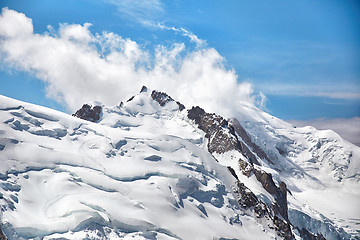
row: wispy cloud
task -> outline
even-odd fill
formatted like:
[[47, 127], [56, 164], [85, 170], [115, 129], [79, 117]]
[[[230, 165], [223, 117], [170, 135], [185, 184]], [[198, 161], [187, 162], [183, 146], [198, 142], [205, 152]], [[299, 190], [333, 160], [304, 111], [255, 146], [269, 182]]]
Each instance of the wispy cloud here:
[[199, 47], [203, 47], [206, 43], [206, 41], [198, 38], [196, 35], [189, 31], [183, 28], [179, 28], [166, 26], [160, 23], [159, 22], [156, 26], [161, 29], [166, 30], [173, 31], [177, 33], [181, 33], [183, 36], [187, 37]]
[[0, 17], [0, 60], [11, 68], [35, 74], [38, 78], [46, 83], [48, 96], [67, 106], [69, 110], [73, 111], [86, 102], [97, 100], [107, 105], [115, 105], [139, 91], [142, 85], [169, 93], [172, 97], [180, 101], [187, 106], [200, 105], [208, 111], [215, 112], [228, 116], [234, 116], [236, 106], [242, 103], [255, 104], [256, 97], [251, 84], [246, 82], [241, 83], [237, 82], [237, 75], [233, 69], [227, 69], [224, 64], [225, 60], [215, 49], [207, 47], [201, 47], [188, 51], [184, 43], [175, 43], [169, 47], [159, 46], [153, 51], [148, 51], [134, 41], [110, 32], [101, 34], [93, 33], [89, 30], [90, 24], [61, 24], [59, 30], [51, 29], [51, 31], [43, 34], [34, 34], [32, 20], [21, 13], [4, 8]]
[[336, 99], [360, 99], [360, 88], [355, 88], [352, 86], [344, 84], [340, 82], [332, 85], [333, 86], [328, 86], [313, 84], [290, 84], [280, 83], [258, 84], [259, 89], [267, 94], [272, 95], [293, 96], [320, 97], [324, 97]]
[[114, 5], [119, 13], [124, 16], [130, 20], [141, 23], [146, 26], [155, 26], [157, 22], [157, 18], [164, 13], [164, 7], [163, 3], [159, 0], [102, 0], [105, 2]]
[[116, 6], [117, 10], [121, 15], [138, 23], [146, 27], [170, 31], [181, 34], [181, 35], [190, 39], [190, 41], [196, 44], [196, 46], [201, 47], [205, 45], [206, 41], [199, 38], [193, 33], [185, 28], [181, 27], [168, 26], [164, 24], [162, 19], [166, 13], [163, 3], [159, 0], [104, 0], [105, 2]]
[[332, 98], [339, 99], [359, 99], [360, 101], [360, 92], [319, 92], [312, 95], [317, 96]]
[[336, 119], [316, 119], [304, 121], [292, 120], [288, 121], [295, 125], [300, 127], [305, 126], [312, 126], [320, 130], [325, 130], [330, 129], [336, 132], [344, 139], [358, 146], [360, 146], [360, 117], [356, 117], [354, 118], [346, 119], [342, 118]]

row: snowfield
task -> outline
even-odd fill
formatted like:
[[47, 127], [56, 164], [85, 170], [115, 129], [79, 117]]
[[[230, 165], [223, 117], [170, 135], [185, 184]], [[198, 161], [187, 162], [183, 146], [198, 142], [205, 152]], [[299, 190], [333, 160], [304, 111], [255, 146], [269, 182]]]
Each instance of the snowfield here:
[[231, 192], [231, 185], [234, 180], [225, 167], [216, 162], [206, 148], [203, 133], [195, 128], [184, 113], [179, 112], [174, 102], [162, 107], [145, 93], [141, 93], [123, 107], [104, 108], [102, 120], [98, 123], [93, 123], [45, 108], [13, 100], [2, 96], [0, 100], [1, 143], [1, 196], [3, 232], [11, 239], [29, 239], [38, 237], [46, 239], [57, 239], [61, 237], [71, 239], [218, 239], [222, 238], [261, 239], [275, 238], [276, 234], [240, 210]]
[[[208, 239], [281, 239], [270, 225], [239, 206], [233, 191], [236, 180], [226, 166], [232, 166], [240, 181], [266, 203], [270, 204], [274, 199], [253, 176], [245, 177], [239, 169], [238, 158], [246, 159], [241, 153], [232, 151], [222, 154], [209, 154], [205, 135], [187, 115], [186, 110], [180, 111], [176, 102], [172, 101], [161, 107], [146, 91], [140, 93], [122, 106], [107, 107], [102, 105], [102, 117], [96, 124], [53, 110], [0, 96], [0, 198], [2, 230], [9, 239]], [[301, 239], [295, 228], [306, 228], [322, 235], [327, 239], [359, 239], [360, 229], [360, 148], [345, 141], [332, 131], [319, 131], [311, 127], [296, 128], [253, 107], [242, 106], [243, 114], [238, 119], [256, 144], [262, 148], [273, 163], [258, 158], [261, 169], [271, 174], [276, 183], [285, 182], [288, 190], [289, 217], [296, 238]]]
[[270, 164], [270, 169], [275, 169], [277, 173], [272, 173], [274, 178], [285, 182], [291, 192], [288, 196], [289, 210], [289, 218], [293, 225], [310, 229], [322, 229], [322, 233], [326, 239], [360, 239], [360, 147], [342, 139], [338, 134], [330, 130], [318, 130], [310, 126], [297, 128], [290, 124], [250, 106], [242, 106], [243, 115], [238, 119], [256, 144], [260, 146], [271, 158], [274, 164]]

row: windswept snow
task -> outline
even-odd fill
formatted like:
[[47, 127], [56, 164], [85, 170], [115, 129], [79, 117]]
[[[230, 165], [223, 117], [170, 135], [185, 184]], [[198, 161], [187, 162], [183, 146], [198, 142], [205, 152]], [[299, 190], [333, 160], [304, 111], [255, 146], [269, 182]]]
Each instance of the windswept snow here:
[[[111, 107], [102, 106], [102, 117], [97, 123], [88, 122], [57, 111], [0, 96], [0, 200], [2, 229], [9, 239], [216, 239], [280, 239], [270, 225], [240, 207], [232, 191], [236, 180], [228, 170], [228, 166], [234, 170], [240, 181], [268, 206], [274, 202], [274, 196], [267, 192], [254, 175], [248, 177], [242, 174], [238, 160], [247, 158], [238, 151], [229, 151], [221, 154], [208, 152], [206, 134], [198, 128], [194, 122], [188, 119], [186, 110], [179, 112], [179, 105], [173, 100], [162, 106], [150, 97], [150, 92], [143, 91], [125, 104]], [[333, 131], [319, 131], [311, 127], [298, 128], [259, 110], [252, 106], [240, 105], [238, 119], [253, 141], [266, 153], [270, 160], [256, 158], [260, 164], [257, 168], [271, 174], [276, 185], [285, 181], [288, 191], [288, 215], [298, 239], [295, 228], [306, 228], [314, 233], [320, 233], [327, 239], [359, 239], [360, 227], [360, 148], [342, 139]]]
[[360, 238], [360, 148], [343, 139], [337, 134], [330, 130], [318, 130], [310, 126], [298, 128], [253, 107], [242, 106], [242, 115], [237, 118], [249, 134], [254, 142], [262, 148], [275, 164], [263, 163], [278, 171], [272, 176], [285, 182], [291, 193], [288, 197], [289, 207], [289, 218], [292, 223], [300, 228], [305, 227], [322, 233], [326, 239], [341, 239]]
[[53, 110], [25, 103], [0, 96], [0, 154], [1, 158], [0, 173], [0, 201], [2, 213], [2, 229], [10, 239], [30, 239], [38, 237], [45, 239], [200, 239], [275, 239], [276, 233], [239, 209], [230, 189], [235, 180], [225, 167], [218, 163], [207, 150], [203, 132], [194, 127], [192, 122], [187, 119], [186, 113], [178, 111], [178, 105], [172, 101], [162, 107], [145, 92], [138, 95], [122, 107], [103, 107], [103, 116], [99, 123], [87, 122]]

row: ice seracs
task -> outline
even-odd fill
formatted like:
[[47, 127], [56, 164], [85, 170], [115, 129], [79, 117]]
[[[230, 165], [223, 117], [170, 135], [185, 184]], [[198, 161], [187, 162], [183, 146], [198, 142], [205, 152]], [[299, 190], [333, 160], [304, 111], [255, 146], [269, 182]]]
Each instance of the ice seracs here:
[[[188, 109], [165, 93], [143, 87], [140, 92], [123, 104], [111, 107], [99, 103], [85, 104], [74, 116], [0, 96], [0, 197], [2, 230], [8, 239], [238, 239], [355, 239], [359, 236], [359, 216], [356, 204], [359, 197], [359, 148], [346, 142], [331, 132], [322, 132], [312, 128], [294, 128], [290, 125], [255, 108], [243, 106], [242, 116], [236, 119], [225, 119], [215, 113], [207, 113], [200, 107], [192, 107]], [[329, 197], [336, 202], [328, 202]]]
[[[250, 215], [245, 214], [238, 206], [230, 187], [234, 180], [227, 168], [217, 163], [207, 150], [203, 132], [197, 129], [181, 110], [176, 102], [171, 101], [162, 106], [156, 101], [152, 99], [150, 93], [143, 92], [137, 95], [122, 107], [102, 107], [102, 118], [96, 123], [90, 122], [48, 109], [2, 97], [1, 126], [1, 139], [17, 139], [17, 144], [4, 140], [1, 154], [4, 159], [0, 168], [3, 175], [1, 182], [1, 191], [3, 195], [1, 200], [3, 231], [9, 239], [31, 239], [37, 237], [47, 239], [65, 238], [70, 239], [120, 239], [133, 237], [137, 239], [197, 239], [228, 238], [263, 239], [276, 237], [275, 231], [259, 223]], [[46, 134], [40, 135], [33, 132], [64, 128], [67, 133], [57, 137]], [[46, 115], [53, 117], [51, 121], [39, 116]], [[13, 123], [17, 121], [22, 128], [17, 128]], [[29, 115], [28, 110], [35, 114]]]

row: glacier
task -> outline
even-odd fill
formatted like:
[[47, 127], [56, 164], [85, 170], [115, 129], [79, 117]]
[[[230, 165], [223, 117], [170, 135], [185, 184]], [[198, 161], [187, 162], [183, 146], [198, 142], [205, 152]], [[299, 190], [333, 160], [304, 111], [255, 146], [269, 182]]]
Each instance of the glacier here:
[[359, 239], [360, 229], [359, 189], [360, 171], [360, 148], [344, 140], [333, 131], [320, 131], [310, 127], [297, 128], [252, 106], [246, 105], [240, 106], [242, 114], [235, 119], [224, 119], [217, 115], [202, 112], [198, 115], [190, 116], [191, 108], [187, 108], [166, 94], [143, 88], [140, 93], [118, 106], [105, 106], [100, 103], [87, 103], [101, 108], [99, 119], [93, 118], [89, 121], [47, 108], [0, 96], [0, 182], [1, 230], [8, 239], [304, 239], [308, 236], [318, 239]]

